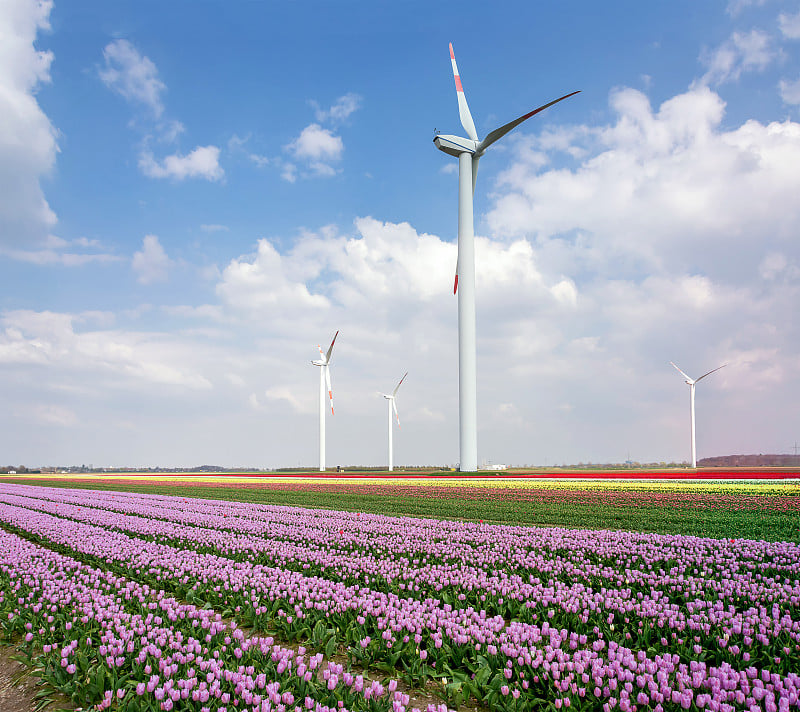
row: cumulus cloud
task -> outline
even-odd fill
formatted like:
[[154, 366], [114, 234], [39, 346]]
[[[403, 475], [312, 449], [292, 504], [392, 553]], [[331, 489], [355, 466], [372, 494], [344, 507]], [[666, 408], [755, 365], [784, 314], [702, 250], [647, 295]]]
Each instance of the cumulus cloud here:
[[[790, 240], [792, 228], [800, 219], [800, 207], [792, 197], [800, 188], [800, 178], [792, 167], [800, 158], [800, 125], [793, 122], [762, 124], [752, 120], [729, 130], [720, 129], [725, 107], [719, 96], [703, 86], [667, 100], [655, 112], [644, 94], [630, 89], [614, 92], [610, 104], [617, 115], [616, 124], [581, 133], [578, 142], [588, 155], [574, 170], [560, 169], [542, 170], [540, 157], [524, 152], [500, 175], [498, 196], [487, 217], [492, 233], [499, 237], [529, 236], [541, 241], [546, 258], [566, 269], [568, 259], [578, 258], [580, 269], [619, 274], [697, 269], [699, 265], [698, 243], [703, 245], [708, 270], [741, 278], [753, 263], [757, 264], [768, 242]], [[737, 249], [738, 260], [730, 260], [730, 249]]]
[[338, 171], [335, 165], [340, 161], [344, 152], [344, 141], [333, 130], [322, 125], [324, 123], [336, 125], [345, 121], [361, 106], [362, 98], [353, 92], [340, 97], [329, 109], [322, 109], [317, 102], [311, 101], [317, 121], [305, 127], [297, 138], [285, 146], [285, 150], [292, 156], [293, 160], [302, 164], [304, 171], [300, 172], [296, 163], [276, 160], [270, 162], [280, 164], [282, 178], [288, 182], [293, 183], [297, 180], [298, 175], [324, 177], [334, 176]]
[[0, 135], [0, 243], [15, 246], [44, 243], [57, 219], [44, 196], [39, 181], [52, 171], [58, 149], [56, 141], [57, 132], [39, 105], [35, 95], [38, 87], [50, 80], [49, 70], [54, 55], [50, 52], [35, 49], [34, 42], [39, 31], [48, 29], [52, 2], [27, 2], [23, 0], [10, 0], [0, 5], [0, 27], [3, 31], [0, 46]]
[[187, 358], [188, 350], [180, 344], [161, 335], [110, 330], [80, 330], [86, 320], [82, 315], [24, 310], [5, 312], [0, 319], [4, 329], [0, 336], [0, 362], [9, 365], [51, 366], [51, 373], [62, 372], [85, 373], [96, 372], [115, 375], [110, 382], [118, 383], [118, 387], [135, 388], [136, 382], [184, 387], [192, 389], [206, 389], [211, 387], [210, 382], [189, 365], [193, 359]]
[[326, 129], [317, 124], [312, 124], [303, 129], [299, 137], [289, 145], [289, 151], [299, 159], [322, 160], [338, 160], [342, 155], [344, 148], [342, 139]]
[[736, 16], [749, 7], [759, 7], [765, 4], [767, 0], [729, 0], [726, 10], [727, 13], [732, 16]]
[[107, 264], [122, 261], [121, 256], [101, 251], [91, 251], [102, 247], [100, 241], [83, 237], [72, 240], [66, 240], [50, 234], [41, 246], [33, 249], [21, 249], [9, 247], [0, 247], [0, 254], [17, 261], [38, 265], [60, 265], [66, 267], [80, 267], [91, 264]]
[[[160, 80], [155, 62], [142, 55], [129, 40], [119, 39], [108, 44], [103, 51], [105, 66], [99, 70], [99, 76], [108, 88], [124, 97], [130, 103], [145, 106], [156, 120], [149, 124], [148, 131], [154, 131], [160, 143], [174, 143], [185, 130], [184, 124], [176, 120], [161, 120], [164, 110], [162, 95], [166, 90], [166, 85]], [[150, 147], [152, 136], [149, 132], [143, 139], [138, 165], [144, 175], [154, 178], [169, 178], [180, 181], [189, 178], [201, 178], [212, 181], [222, 180], [224, 172], [219, 163], [220, 149], [216, 145], [198, 146], [187, 154], [174, 153], [160, 160], [155, 158]]]
[[788, 39], [800, 39], [800, 12], [792, 15], [781, 13], [779, 16], [779, 23], [780, 29], [784, 37]]
[[734, 32], [728, 40], [713, 51], [705, 51], [700, 60], [709, 68], [700, 81], [702, 83], [717, 85], [732, 81], [737, 81], [744, 72], [755, 71], [763, 71], [777, 55], [769, 35], [759, 29], [754, 29], [747, 33]]
[[322, 109], [319, 104], [315, 101], [310, 102], [315, 109], [315, 116], [318, 122], [323, 123], [327, 122], [336, 123], [340, 123], [346, 120], [356, 111], [360, 108], [363, 101], [362, 97], [355, 93], [347, 93], [337, 99], [331, 107], [327, 109]]
[[[741, 354], [757, 348], [774, 352], [782, 366], [771, 371], [785, 383], [798, 375], [786, 362], [797, 334], [776, 327], [791, 315], [799, 286], [787, 274], [788, 258], [767, 257], [760, 271], [780, 287], [764, 293], [757, 273], [741, 284], [720, 270], [697, 271], [697, 254], [705, 267], [716, 260], [707, 247], [719, 238], [714, 227], [689, 237], [695, 257], [673, 255], [675, 224], [667, 225], [649, 252], [657, 269], [624, 276], [619, 266], [620, 247], [630, 245], [643, 220], [630, 206], [606, 208], [616, 219], [606, 227], [599, 219], [608, 196], [584, 194], [583, 210], [589, 210], [587, 231], [596, 225], [598, 235], [581, 240], [537, 236], [528, 231], [476, 240], [480, 389], [483, 428], [491, 432], [502, 413], [519, 412], [519, 421], [503, 420], [510, 430], [508, 456], [524, 463], [525, 431], [531, 426], [538, 434], [536, 447], [573, 451], [562, 430], [568, 421], [598, 448], [608, 447], [589, 416], [613, 401], [613, 412], [627, 411], [647, 421], [641, 403], [677, 403], [661, 417], [669, 435], [636, 431], [652, 452], [663, 452], [664, 440], [681, 443], [683, 392], [674, 387], [669, 359], [700, 373], [724, 362], [739, 363]], [[223, 272], [216, 292], [230, 318], [243, 324], [261, 324], [270, 353], [282, 353], [281, 386], [270, 385], [267, 399], [255, 399], [262, 413], [288, 407], [293, 413], [313, 413], [315, 406], [314, 376], [302, 370], [316, 351], [311, 347], [341, 329], [333, 372], [339, 398], [336, 413], [373, 408], [366, 392], [374, 379], [376, 390], [388, 388], [384, 371], [414, 371], [416, 388], [405, 393], [412, 428], [422, 424], [442, 438], [455, 417], [456, 397], [456, 302], [451, 293], [456, 246], [433, 235], [420, 234], [408, 224], [392, 224], [366, 217], [356, 220], [353, 234], [344, 234], [332, 227], [302, 235], [285, 254], [267, 240], [260, 240], [257, 253], [236, 258]], [[656, 126], [638, 126], [638, 143], [628, 131], [618, 130], [615, 141], [628, 140], [628, 152], [647, 151], [637, 159], [643, 165], [654, 159], [649, 139], [662, 133]], [[566, 223], [583, 220], [583, 211], [575, 210], [567, 181], [557, 209]], [[713, 399], [727, 398], [734, 382], [726, 375], [706, 389], [706, 414]], [[650, 117], [656, 122], [683, 114], [664, 107]], [[659, 149], [667, 154], [676, 148], [667, 130]], [[749, 238], [755, 255], [765, 249], [761, 236]], [[435, 402], [442, 421], [422, 418]], [[584, 171], [600, 170], [603, 161], [586, 160]], [[651, 222], [664, 221], [673, 209], [669, 204]], [[616, 229], [625, 233], [618, 246], [609, 238]], [[520, 393], [536, 392], [536, 409]], [[686, 151], [693, 142], [675, 128]], [[526, 181], [551, 179], [550, 171]], [[712, 101], [705, 111], [715, 116]], [[598, 269], [587, 274], [587, 263]], [[708, 176], [701, 162], [697, 170]], [[609, 126], [606, 141], [615, 133]]]
[[[578, 291], [571, 314], [558, 322], [537, 314], [535, 336], [510, 340], [510, 351], [527, 377], [536, 372], [562, 379], [562, 368], [580, 367], [616, 380], [621, 391], [608, 399], [636, 408], [634, 391], [626, 392], [630, 372], [658, 380], [667, 373], [659, 366], [673, 359], [691, 372], [703, 372], [727, 360], [733, 365], [713, 384], [736, 409], [759, 398], [738, 373], [741, 353], [770, 354], [773, 361], [762, 388], [798, 383], [798, 368], [794, 354], [800, 344], [800, 333], [791, 323], [792, 303], [800, 294], [797, 246], [792, 234], [800, 225], [800, 211], [793, 197], [800, 188], [800, 178], [792, 168], [800, 159], [800, 125], [791, 121], [764, 124], [753, 120], [724, 128], [725, 106], [721, 98], [707, 87], [698, 85], [654, 108], [644, 94], [627, 88], [613, 92], [610, 104], [617, 117], [607, 126], [564, 127], [557, 142], [552, 131], [518, 138], [511, 162], [500, 174], [486, 220], [493, 238], [504, 242], [526, 240], [532, 247], [532, 260], [545, 280], [561, 272]], [[788, 403], [775, 389], [772, 395], [786, 414]], [[571, 397], [574, 418], [584, 406]], [[648, 386], [651, 402], [664, 397]], [[591, 353], [576, 346], [591, 342]]]
[[794, 105], [800, 104], [800, 79], [794, 81], [782, 80], [779, 83], [779, 88], [782, 100], [787, 104]]
[[143, 240], [142, 250], [134, 253], [132, 260], [132, 267], [137, 276], [137, 281], [142, 284], [151, 284], [155, 282], [166, 281], [172, 262], [161, 245], [157, 236], [153, 235], [146, 235]]
[[150, 152], [145, 152], [140, 156], [139, 167], [145, 175], [155, 178], [171, 178], [179, 181], [189, 178], [203, 178], [210, 181], [218, 181], [224, 177], [224, 171], [219, 164], [219, 157], [220, 151], [218, 147], [210, 145], [196, 148], [187, 155], [174, 154], [166, 157], [161, 161], [157, 161]]
[[167, 86], [159, 79], [157, 67], [148, 57], [141, 55], [131, 42], [125, 39], [118, 39], [109, 43], [103, 50], [104, 67], [99, 70], [99, 75], [104, 84], [130, 102], [144, 105], [157, 118], [162, 116], [164, 109], [161, 97]]
[[278, 386], [269, 388], [265, 391], [264, 395], [268, 402], [284, 402], [295, 412], [303, 414], [309, 414], [315, 412], [315, 405], [312, 400], [307, 397], [303, 398], [298, 396], [292, 389], [284, 386]]
[[224, 269], [221, 280], [217, 287], [217, 293], [228, 306], [246, 312], [271, 313], [278, 317], [290, 308], [294, 314], [310, 309], [326, 308], [328, 301], [323, 295], [312, 295], [301, 276], [308, 277], [320, 266], [297, 264], [288, 264], [268, 240], [262, 239], [254, 256], [235, 259]]

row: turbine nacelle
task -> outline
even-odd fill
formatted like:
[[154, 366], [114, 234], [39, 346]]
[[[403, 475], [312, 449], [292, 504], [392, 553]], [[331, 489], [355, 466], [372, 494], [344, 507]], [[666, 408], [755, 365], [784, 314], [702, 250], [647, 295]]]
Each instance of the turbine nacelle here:
[[464, 152], [475, 154], [479, 145], [479, 141], [453, 135], [444, 135], [440, 134], [434, 137], [433, 141], [438, 149], [448, 154], [457, 157]]

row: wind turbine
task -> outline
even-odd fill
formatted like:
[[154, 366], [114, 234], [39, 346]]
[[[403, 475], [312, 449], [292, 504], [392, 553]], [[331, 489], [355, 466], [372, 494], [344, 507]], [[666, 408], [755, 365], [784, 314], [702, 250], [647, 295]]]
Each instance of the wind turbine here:
[[692, 463], [692, 468], [696, 468], [696, 444], [695, 421], [695, 387], [698, 382], [709, 375], [719, 370], [728, 364], [724, 364], [706, 373], [696, 379], [692, 379], [675, 364], [670, 362], [673, 367], [681, 373], [686, 378], [685, 382], [689, 385], [690, 391], [690, 406], [691, 428], [691, 441]]
[[393, 409], [399, 426], [399, 416], [396, 405], [395, 398], [400, 386], [408, 374], [408, 372], [406, 372], [391, 394], [380, 394], [387, 400], [388, 428], [388, 471], [393, 471], [393, 437], [392, 414]]
[[460, 471], [477, 471], [476, 327], [475, 312], [475, 279], [473, 213], [473, 198], [479, 160], [487, 148], [521, 123], [547, 108], [579, 92], [573, 92], [540, 107], [492, 131], [481, 141], [478, 137], [465, 96], [458, 71], [451, 42], [449, 47], [458, 100], [460, 121], [469, 138], [452, 135], [436, 135], [433, 140], [437, 148], [459, 159], [458, 256], [454, 287], [454, 293], [458, 292], [459, 362], [459, 405]]
[[326, 406], [325, 400], [326, 390], [330, 399], [331, 413], [334, 414], [333, 405], [332, 392], [329, 366], [335, 342], [339, 332], [338, 329], [326, 353], [323, 353], [321, 346], [318, 345], [320, 355], [320, 359], [312, 361], [313, 365], [320, 367], [319, 415], [319, 457], [320, 461], [319, 468], [319, 472], [325, 472], [325, 428]]

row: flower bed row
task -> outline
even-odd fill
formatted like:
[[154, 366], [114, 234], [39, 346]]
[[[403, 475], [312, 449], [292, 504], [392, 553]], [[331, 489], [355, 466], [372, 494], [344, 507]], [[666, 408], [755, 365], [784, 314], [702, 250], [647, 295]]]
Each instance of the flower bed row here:
[[[459, 609], [437, 601], [418, 601], [360, 587], [347, 587], [322, 579], [231, 560], [132, 539], [118, 533], [18, 508], [2, 508], [2, 519], [63, 545], [92, 541], [79, 549], [100, 560], [122, 566], [134, 576], [148, 576], [197, 597], [238, 608], [240, 615], [262, 625], [277, 627], [285, 637], [308, 637], [324, 618], [342, 642], [350, 645], [352, 658], [370, 665], [396, 666], [412, 677], [443, 675], [453, 700], [470, 694], [493, 705], [507, 705], [509, 709], [538, 700], [558, 700], [591, 710], [597, 704], [623, 703], [636, 686], [636, 697], [647, 694], [650, 706], [682, 704], [687, 692], [682, 670], [692, 671], [691, 699], [725, 704], [729, 695], [712, 695], [715, 684], [732, 669], [774, 675], [788, 693], [776, 696], [790, 704], [796, 685], [796, 621], [780, 606], [792, 606], [793, 587], [761, 592], [782, 601], [774, 610], [754, 609], [744, 619], [735, 617], [736, 610], [697, 598], [694, 612], [663, 597], [661, 624], [677, 628], [666, 635], [653, 624], [645, 627], [635, 603], [644, 599], [624, 591], [602, 592], [603, 601], [625, 605], [626, 621], [613, 615], [604, 626], [593, 625], [575, 610], [569, 611], [577, 591], [553, 591], [545, 622], [505, 621], [468, 608]], [[713, 617], [715, 624], [728, 622], [735, 637], [737, 624], [753, 625], [767, 643], [753, 666], [720, 647], [730, 641], [707, 637], [710, 631], [681, 631], [677, 614], [684, 610]], [[794, 549], [772, 545], [772, 564], [796, 576], [797, 557]], [[619, 659], [636, 660], [637, 684], [617, 694]], [[635, 635], [617, 640], [614, 620]], [[684, 695], [679, 702], [666, 699], [664, 689]], [[733, 655], [733, 663], [709, 657], [719, 652]], [[773, 655], [775, 644], [788, 642], [782, 655]], [[746, 685], [737, 687], [746, 700], [759, 701], [744, 691]], [[714, 561], [718, 564], [732, 559], [730, 552]], [[658, 604], [659, 595], [647, 604]]]
[[[126, 712], [151, 712], [174, 709], [202, 711], [237, 709], [256, 712], [313, 710], [319, 712], [339, 710], [404, 711], [409, 700], [391, 680], [387, 686], [347, 673], [341, 665], [331, 662], [321, 669], [322, 655], [307, 656], [303, 648], [295, 650], [276, 645], [271, 637], [246, 637], [236, 624], [223, 621], [218, 613], [181, 602], [147, 586], [85, 564], [0, 530], [0, 547], [5, 552], [0, 568], [0, 626], [8, 639], [22, 639], [23, 647], [44, 678], [79, 704], [92, 704], [98, 711], [112, 706]], [[447, 708], [428, 706], [428, 712], [443, 712]]]

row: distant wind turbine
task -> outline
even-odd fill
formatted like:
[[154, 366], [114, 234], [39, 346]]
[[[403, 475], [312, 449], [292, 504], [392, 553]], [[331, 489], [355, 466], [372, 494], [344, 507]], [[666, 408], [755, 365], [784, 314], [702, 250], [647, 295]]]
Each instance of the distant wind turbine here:
[[408, 374], [408, 372], [406, 372], [391, 394], [381, 394], [387, 401], [388, 427], [388, 471], [393, 471], [393, 435], [392, 412], [393, 410], [399, 427], [399, 416], [396, 405], [396, 395], [400, 386]]
[[695, 420], [695, 387], [698, 382], [709, 375], [719, 370], [728, 364], [724, 364], [706, 373], [696, 379], [692, 379], [675, 364], [672, 362], [669, 363], [686, 378], [685, 382], [689, 385], [690, 393], [690, 407], [691, 429], [691, 440], [692, 468], [696, 468], [696, 443]]
[[312, 361], [313, 365], [320, 367], [319, 417], [319, 471], [324, 472], [326, 468], [325, 465], [325, 449], [326, 445], [325, 438], [326, 397], [326, 389], [330, 400], [331, 413], [334, 413], [333, 407], [332, 390], [329, 366], [335, 342], [339, 332], [338, 329], [326, 353], [323, 353], [321, 346], [318, 345], [320, 355], [320, 359]]
[[479, 160], [487, 148], [524, 121], [547, 108], [579, 92], [573, 92], [540, 107], [492, 131], [480, 142], [467, 103], [455, 60], [452, 44], [450, 44], [450, 55], [457, 93], [460, 121], [469, 138], [452, 135], [436, 135], [433, 140], [437, 148], [459, 159], [458, 254], [454, 288], [458, 293], [459, 355], [459, 399], [460, 471], [477, 471], [477, 401], [475, 293], [474, 235], [473, 230], [473, 198]]

